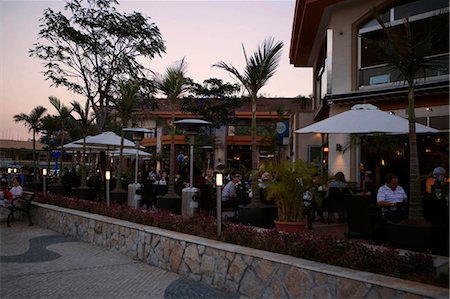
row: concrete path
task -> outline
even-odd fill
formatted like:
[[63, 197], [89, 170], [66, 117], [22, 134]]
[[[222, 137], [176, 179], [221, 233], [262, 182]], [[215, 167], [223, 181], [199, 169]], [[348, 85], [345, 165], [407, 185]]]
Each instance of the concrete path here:
[[29, 226], [24, 222], [14, 221], [11, 228], [7, 228], [4, 222], [0, 223], [0, 298], [152, 298], [239, 298], [238, 294], [217, 290], [204, 284], [186, 279], [176, 274], [133, 260], [122, 254], [66, 237], [53, 231], [36, 226]]

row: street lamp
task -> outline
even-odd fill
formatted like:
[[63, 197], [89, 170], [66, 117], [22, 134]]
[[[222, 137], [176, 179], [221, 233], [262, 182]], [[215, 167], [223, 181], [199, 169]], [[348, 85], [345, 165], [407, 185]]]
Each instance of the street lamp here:
[[221, 234], [222, 215], [221, 210], [221, 190], [223, 183], [223, 175], [221, 172], [217, 172], [215, 177], [216, 191], [217, 195], [216, 202], [217, 208], [216, 206], [217, 220], [217, 236], [220, 236]]
[[45, 168], [42, 169], [43, 181], [43, 193], [45, 197], [46, 195], [46, 185], [47, 169]]
[[110, 187], [111, 171], [107, 170], [106, 172], [105, 170], [106, 189], [106, 197], [107, 207], [110, 207]]
[[10, 186], [11, 178], [11, 176], [12, 168], [9, 168], [7, 169], [8, 175], [7, 179], [8, 183], [8, 188]]

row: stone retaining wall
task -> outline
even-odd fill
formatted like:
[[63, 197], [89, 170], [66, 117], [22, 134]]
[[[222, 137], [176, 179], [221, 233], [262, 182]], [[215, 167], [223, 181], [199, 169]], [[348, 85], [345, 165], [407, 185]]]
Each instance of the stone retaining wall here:
[[448, 298], [448, 290], [437, 287], [370, 273], [348, 269], [288, 256], [249, 248], [143, 225], [89, 213], [34, 202], [32, 216], [35, 224], [39, 225], [84, 241], [119, 251], [135, 259], [229, 291], [234, 291], [251, 298], [374, 298]]

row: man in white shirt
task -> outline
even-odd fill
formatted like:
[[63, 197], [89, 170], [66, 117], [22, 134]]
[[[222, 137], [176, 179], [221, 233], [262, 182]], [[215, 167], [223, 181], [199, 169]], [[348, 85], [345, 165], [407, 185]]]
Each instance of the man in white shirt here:
[[388, 174], [385, 178], [385, 185], [381, 186], [378, 190], [377, 197], [377, 202], [380, 207], [382, 207], [383, 211], [388, 214], [388, 218], [394, 220], [399, 220], [404, 217], [402, 210], [397, 211], [398, 205], [406, 202], [407, 196], [403, 188], [398, 185], [398, 179], [396, 175], [392, 174]]

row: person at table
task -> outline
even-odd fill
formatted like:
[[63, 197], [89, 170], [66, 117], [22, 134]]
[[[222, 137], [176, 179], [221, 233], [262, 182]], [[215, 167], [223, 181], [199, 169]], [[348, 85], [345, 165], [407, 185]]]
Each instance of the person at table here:
[[339, 189], [339, 191], [346, 194], [351, 192], [349, 185], [346, 181], [345, 176], [343, 172], [337, 172], [334, 177], [334, 178], [329, 184], [328, 189], [326, 194], [327, 198], [330, 194], [330, 189], [335, 188]]
[[398, 185], [398, 177], [394, 174], [388, 174], [385, 178], [385, 185], [381, 186], [378, 190], [377, 197], [377, 201], [378, 205], [383, 209], [383, 213], [386, 215], [389, 220], [401, 220], [404, 216], [404, 211], [399, 205], [406, 203], [407, 197], [406, 193], [402, 187]]
[[21, 178], [18, 176], [14, 176], [12, 182], [13, 187], [10, 190], [11, 193], [13, 198], [14, 199], [18, 197], [22, 196], [23, 192], [23, 189], [21, 185]]
[[432, 173], [438, 183], [442, 183], [446, 174], [446, 170], [443, 166], [443, 163], [440, 161], [439, 160], [436, 164], [436, 166], [433, 171], [433, 173]]
[[237, 200], [238, 198], [237, 190], [236, 190], [239, 184], [241, 179], [241, 175], [236, 172], [234, 172], [230, 174], [230, 176], [231, 180], [226, 184], [222, 192], [222, 201], [224, 201]]

